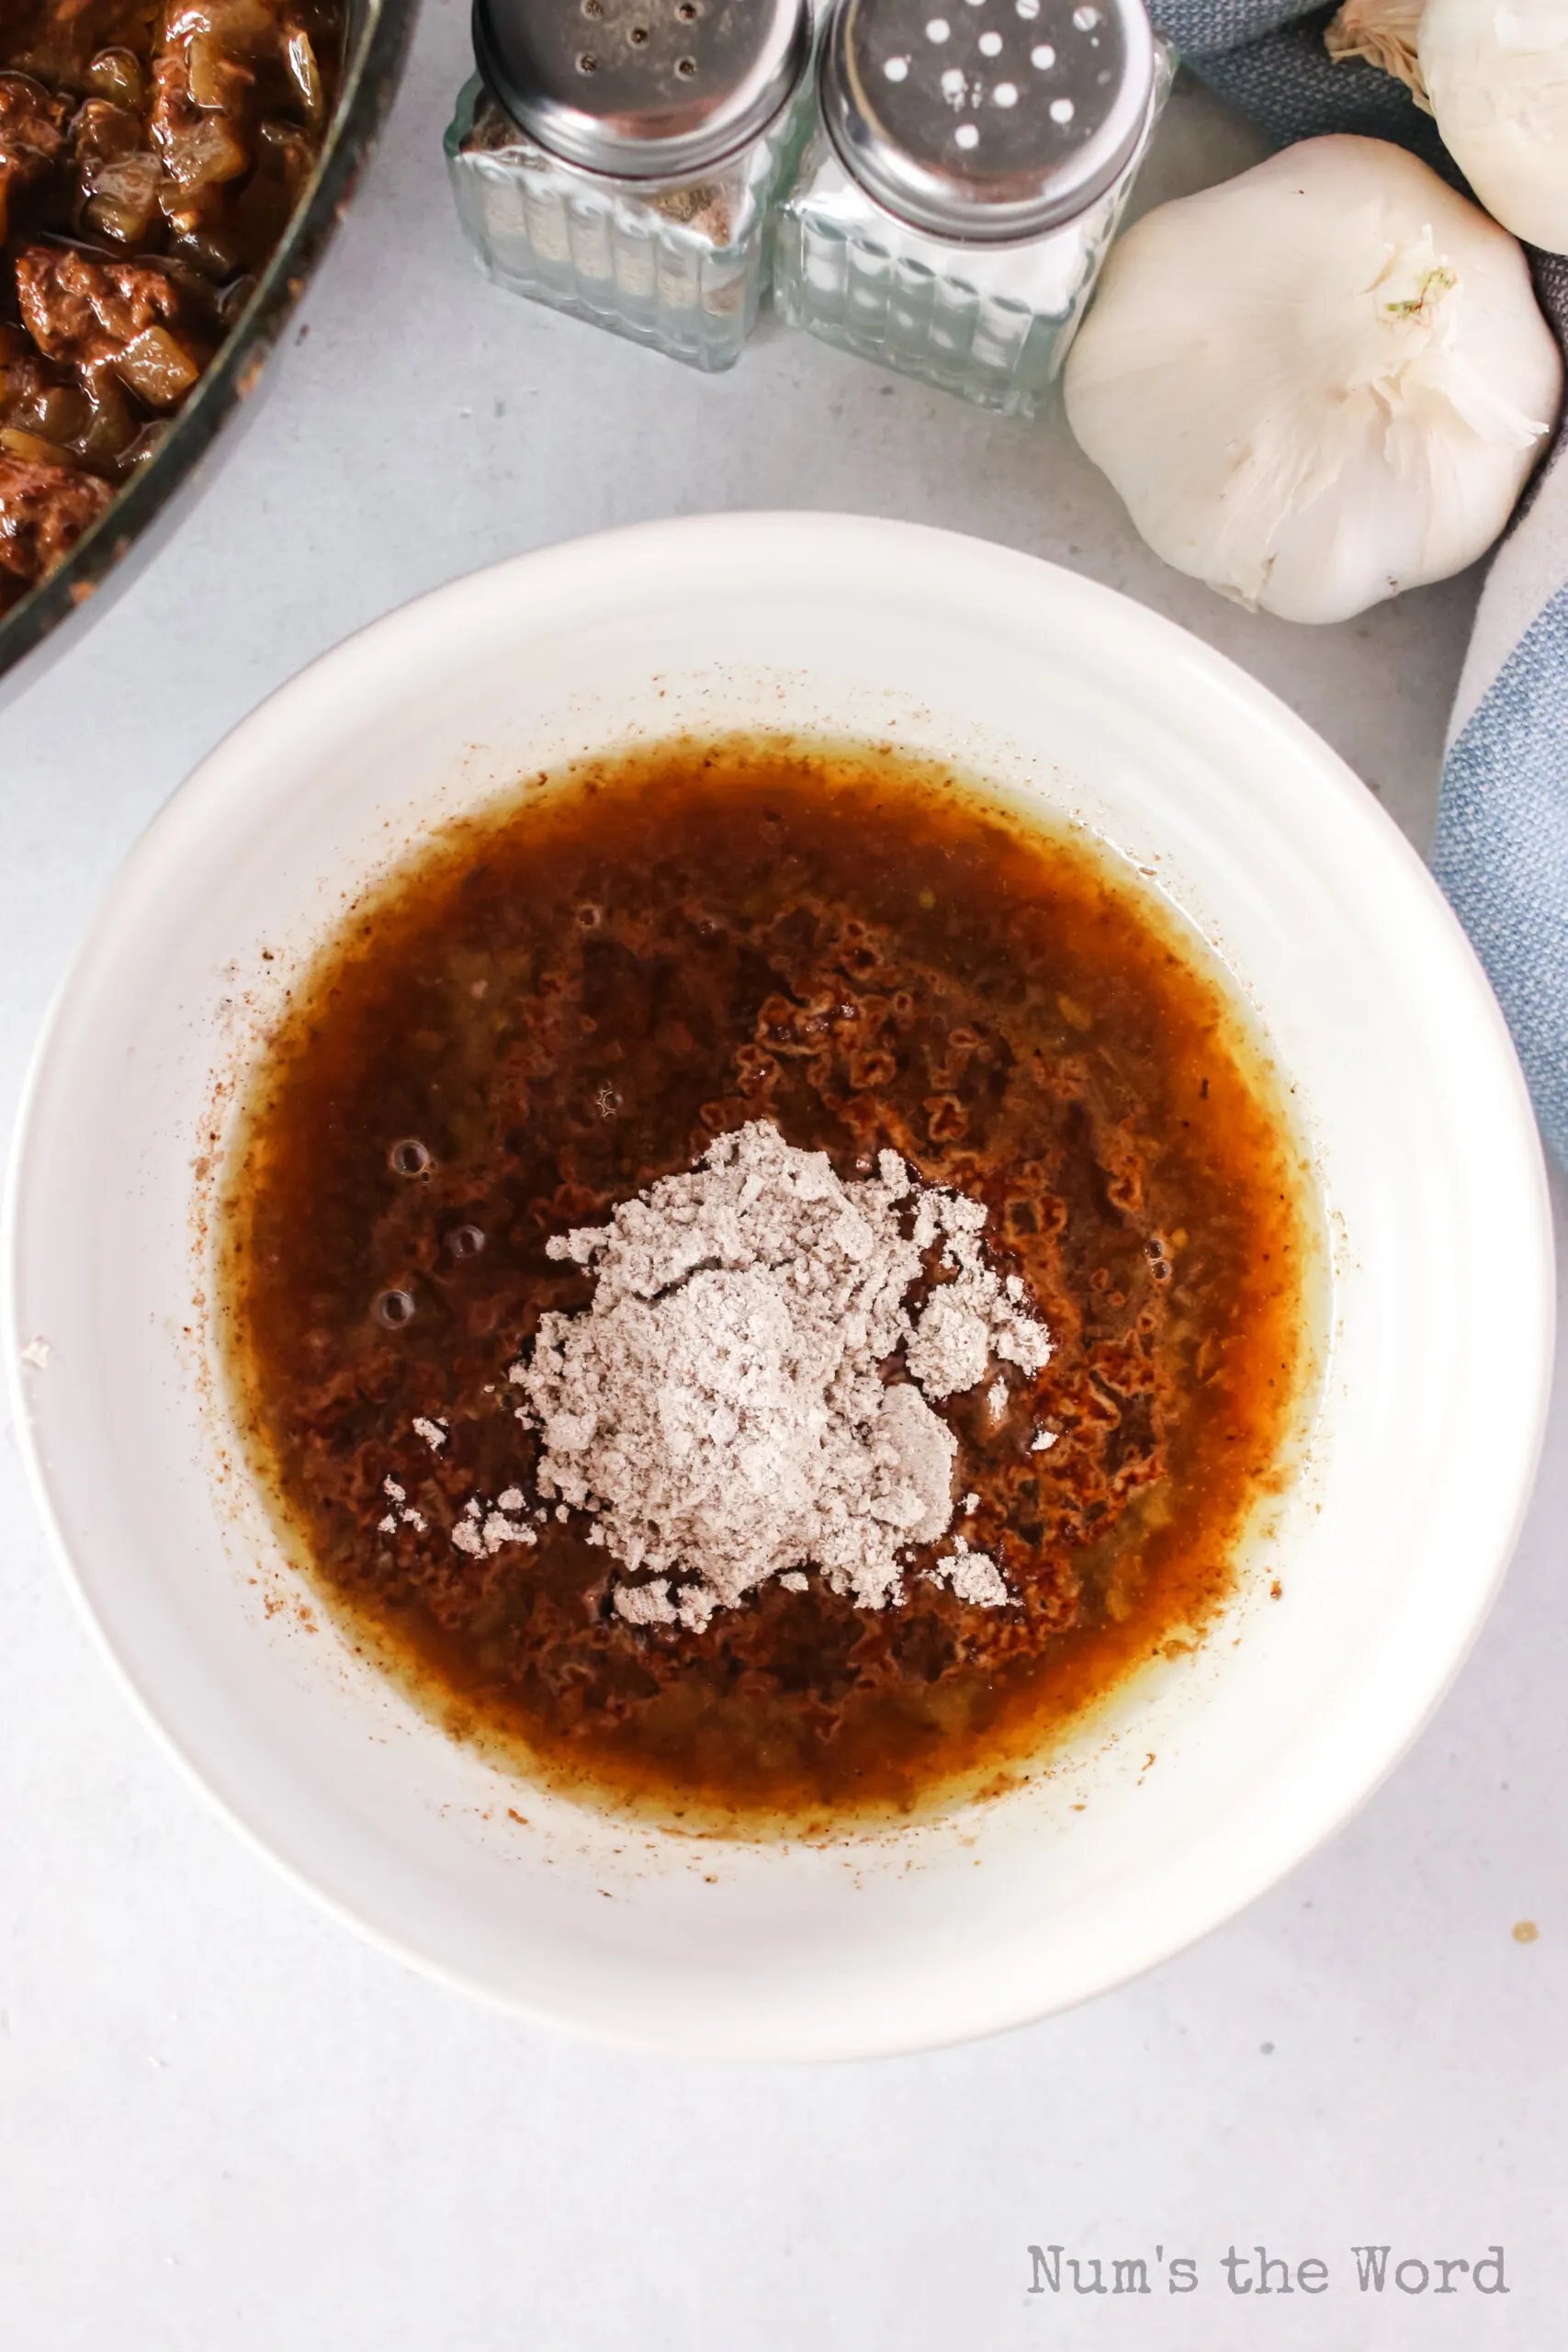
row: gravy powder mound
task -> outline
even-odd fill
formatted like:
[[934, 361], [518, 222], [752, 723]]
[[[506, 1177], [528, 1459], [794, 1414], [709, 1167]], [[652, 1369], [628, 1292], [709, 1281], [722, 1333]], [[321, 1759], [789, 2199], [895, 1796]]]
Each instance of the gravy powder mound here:
[[[588, 1537], [646, 1580], [616, 1587], [615, 1608], [631, 1623], [682, 1623], [697, 1632], [773, 1576], [818, 1566], [833, 1589], [873, 1610], [903, 1600], [903, 1547], [937, 1542], [950, 1528], [957, 1439], [929, 1401], [976, 1386], [998, 1358], [1033, 1376], [1049, 1360], [1050, 1340], [1014, 1275], [1006, 1287], [981, 1258], [984, 1204], [914, 1181], [896, 1152], [880, 1152], [877, 1177], [845, 1184], [824, 1154], [791, 1148], [770, 1123], [755, 1122], [714, 1142], [696, 1172], [667, 1178], [617, 1209], [610, 1224], [552, 1238], [549, 1253], [597, 1270], [594, 1300], [581, 1315], [545, 1315], [530, 1358], [512, 1369], [542, 1438], [538, 1491], [597, 1516]], [[933, 1571], [985, 1606], [1010, 1597], [998, 1568], [960, 1541]], [[935, 1251], [942, 1276], [913, 1316], [903, 1302]], [[902, 1348], [910, 1380], [886, 1385], [882, 1366]]]

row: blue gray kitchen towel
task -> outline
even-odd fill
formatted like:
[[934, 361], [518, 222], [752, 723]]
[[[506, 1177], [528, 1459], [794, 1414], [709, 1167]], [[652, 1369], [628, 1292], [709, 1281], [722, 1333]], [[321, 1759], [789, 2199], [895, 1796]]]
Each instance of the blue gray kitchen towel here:
[[[1568, 468], [1562, 436], [1490, 566], [1450, 723], [1431, 865], [1482, 958], [1511, 1028], [1548, 1141], [1568, 1163]], [[1330, 62], [1322, 37], [1333, 7], [1303, 7], [1301, 0], [1154, 0], [1154, 17], [1194, 72], [1250, 115], [1278, 144], [1334, 130], [1395, 139], [1462, 187], [1431, 122], [1396, 80], [1364, 63]], [[1561, 339], [1568, 343], [1568, 261], [1531, 254], [1539, 295]]]

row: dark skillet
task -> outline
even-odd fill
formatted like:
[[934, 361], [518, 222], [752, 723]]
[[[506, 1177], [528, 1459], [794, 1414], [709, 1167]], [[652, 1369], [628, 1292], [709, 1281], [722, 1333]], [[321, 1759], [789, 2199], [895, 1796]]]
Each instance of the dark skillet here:
[[214, 445], [237, 430], [239, 413], [261, 379], [268, 358], [342, 217], [395, 94], [416, 12], [417, 0], [351, 0], [349, 38], [338, 103], [311, 179], [244, 310], [161, 444], [54, 571], [0, 618], [0, 707], [36, 679], [46, 662], [70, 647], [111, 594], [128, 583], [178, 523], [211, 471]]

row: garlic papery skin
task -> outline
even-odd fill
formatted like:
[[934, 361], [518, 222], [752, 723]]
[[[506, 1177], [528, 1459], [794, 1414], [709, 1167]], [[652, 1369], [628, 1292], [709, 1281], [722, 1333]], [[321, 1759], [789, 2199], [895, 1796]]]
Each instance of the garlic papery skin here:
[[1360, 60], [1378, 67], [1405, 83], [1417, 105], [1430, 114], [1431, 109], [1418, 62], [1418, 38], [1425, 0], [1345, 0], [1325, 30], [1325, 42], [1330, 57], [1336, 61]]
[[1515, 240], [1404, 150], [1377, 141], [1339, 135], [1301, 142], [1232, 180], [1149, 212], [1113, 248], [1097, 297], [1066, 365], [1065, 404], [1075, 436], [1122, 497], [1140, 534], [1165, 560], [1239, 602], [1301, 622], [1337, 622], [1399, 591], [1453, 574], [1479, 556], [1501, 531], [1549, 432], [1562, 395], [1562, 362]]
[[1420, 72], [1442, 140], [1483, 206], [1515, 235], [1550, 253], [1568, 253], [1568, 0], [1426, 0], [1417, 34]]

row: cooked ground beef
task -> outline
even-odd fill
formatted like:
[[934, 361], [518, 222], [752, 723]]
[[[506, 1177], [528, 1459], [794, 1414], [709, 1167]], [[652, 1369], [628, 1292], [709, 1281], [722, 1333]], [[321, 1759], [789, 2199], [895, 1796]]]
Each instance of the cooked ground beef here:
[[192, 370], [199, 340], [190, 333], [197, 317], [197, 301], [190, 291], [164, 268], [140, 261], [93, 258], [73, 248], [31, 245], [18, 253], [16, 262], [16, 281], [23, 323], [40, 354], [85, 374], [110, 361], [123, 378], [119, 363], [130, 347], [151, 329], [163, 325], [183, 334], [192, 351]]
[[0, 453], [0, 609], [5, 605], [7, 582], [30, 583], [51, 569], [106, 509], [114, 494], [109, 484], [93, 474], [66, 469], [52, 463], [38, 463]]
[[0, 234], [4, 234], [22, 192], [46, 178], [66, 151], [70, 102], [25, 77], [0, 74]]

